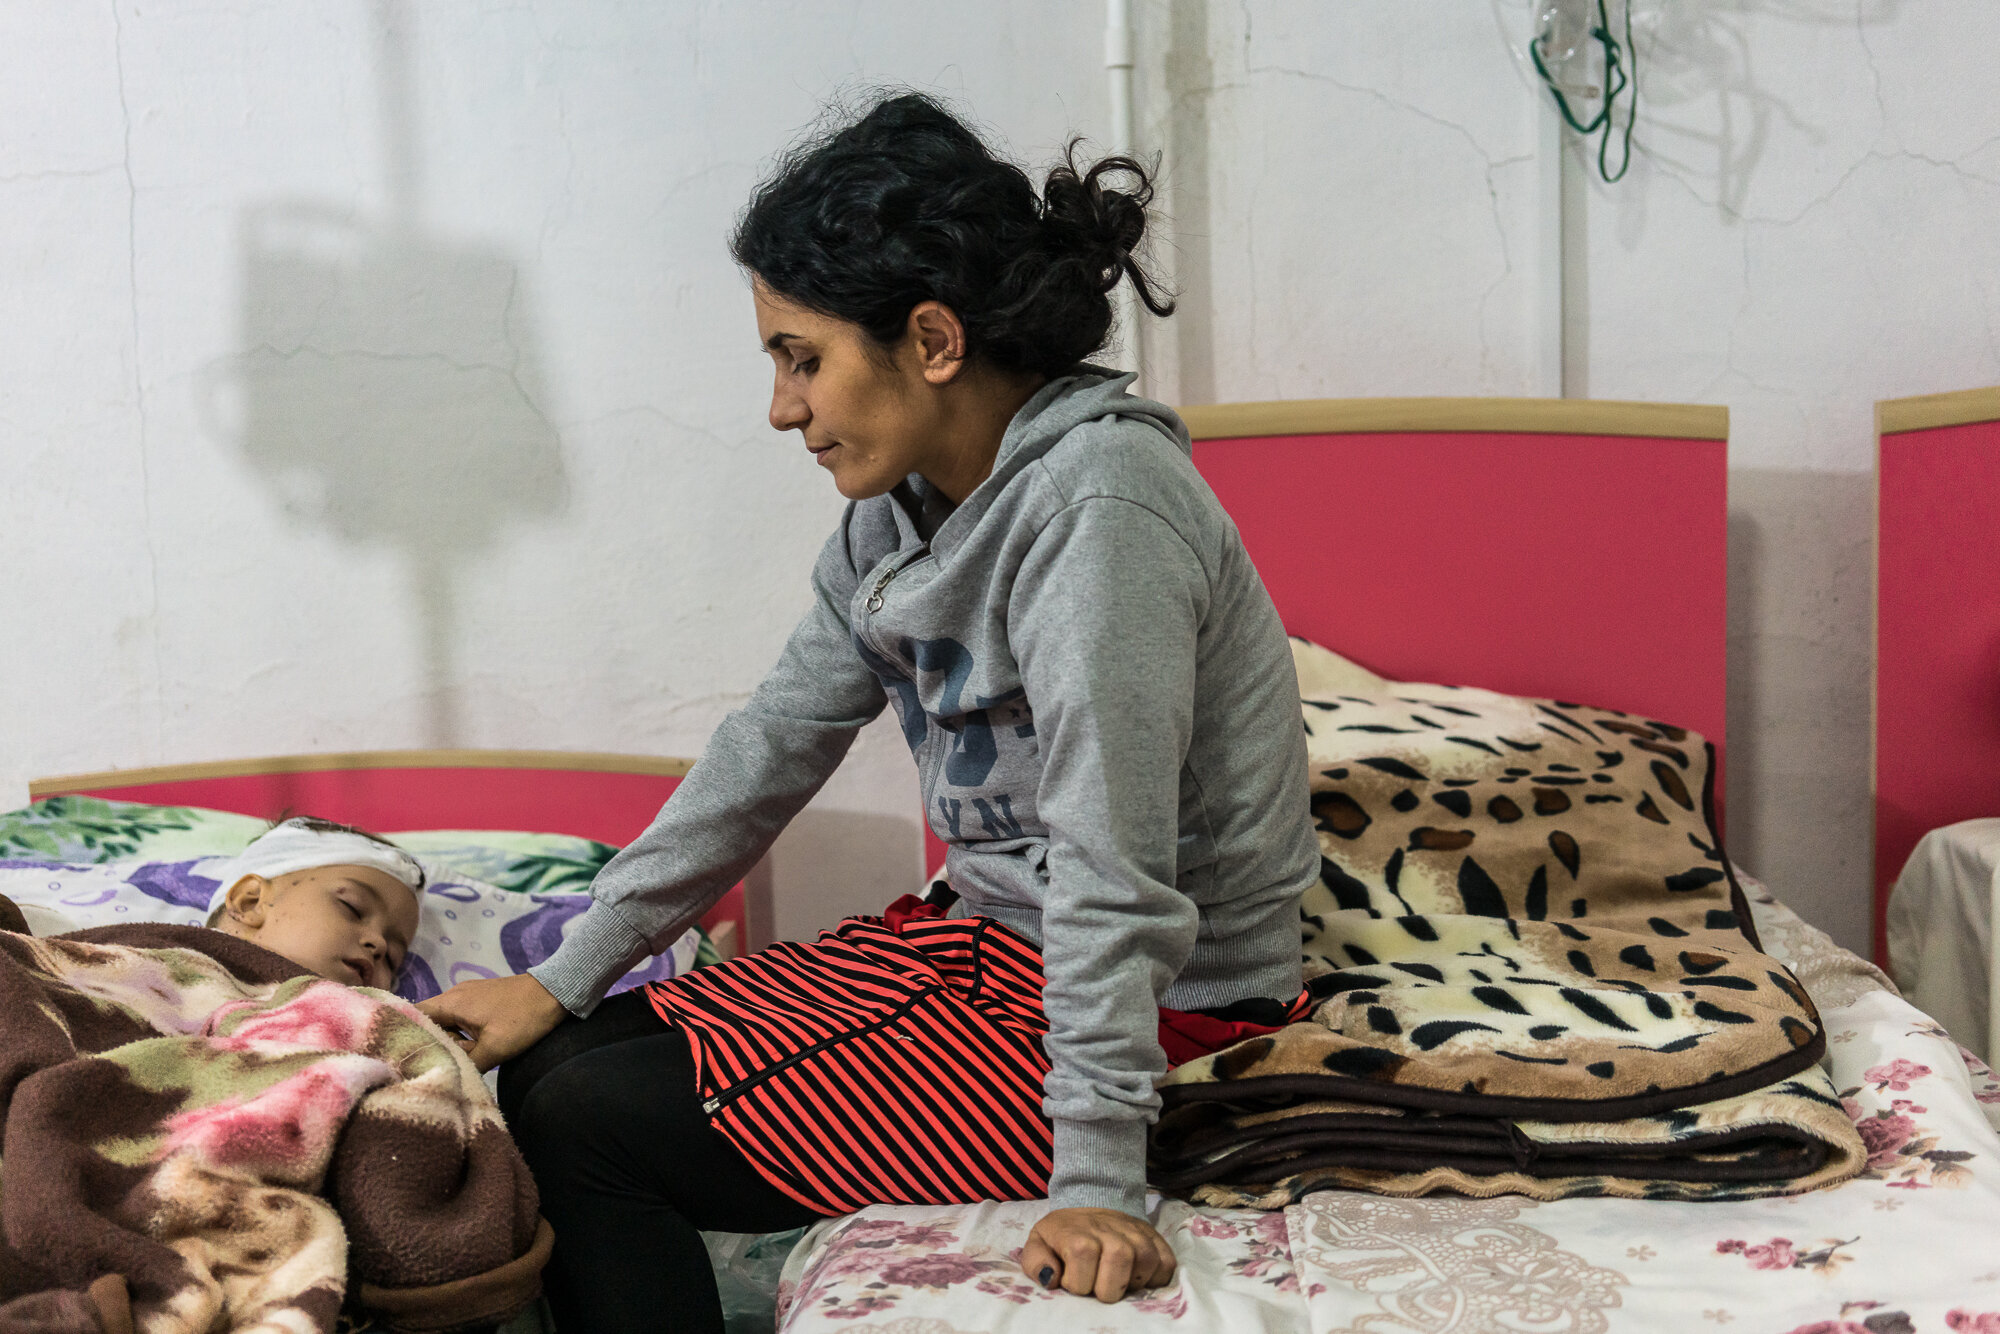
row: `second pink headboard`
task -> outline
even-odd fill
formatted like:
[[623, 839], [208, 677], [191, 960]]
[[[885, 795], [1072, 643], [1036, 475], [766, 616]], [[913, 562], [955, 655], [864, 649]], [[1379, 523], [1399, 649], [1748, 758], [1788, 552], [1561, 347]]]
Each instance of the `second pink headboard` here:
[[1875, 759], [1875, 936], [1878, 961], [1886, 962], [1886, 906], [1889, 892], [1917, 841], [1929, 830], [1966, 819], [2000, 816], [2000, 388], [1883, 402], [1878, 407]]

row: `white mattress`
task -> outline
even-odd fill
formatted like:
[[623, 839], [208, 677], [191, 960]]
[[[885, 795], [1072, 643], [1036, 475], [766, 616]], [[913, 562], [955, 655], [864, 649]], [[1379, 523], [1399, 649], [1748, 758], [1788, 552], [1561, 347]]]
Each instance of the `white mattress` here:
[[2000, 818], [1961, 822], [1927, 833], [1912, 852], [1892, 892], [1887, 908], [1887, 943], [1891, 969], [1906, 997], [1946, 1027], [1963, 1044], [1994, 1062], [1991, 972], [1992, 921], [2000, 882]]

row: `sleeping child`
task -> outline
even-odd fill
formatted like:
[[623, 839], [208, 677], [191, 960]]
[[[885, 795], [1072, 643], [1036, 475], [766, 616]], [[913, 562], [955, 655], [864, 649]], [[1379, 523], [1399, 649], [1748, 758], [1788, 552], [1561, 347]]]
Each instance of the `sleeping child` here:
[[412, 857], [379, 836], [315, 817], [301, 816], [285, 820], [251, 843], [227, 871], [210, 904], [207, 923], [212, 928], [263, 947], [325, 978], [387, 990], [392, 987], [417, 926], [424, 871]]
[[388, 993], [416, 931], [425, 873], [411, 856], [380, 838], [328, 821], [300, 816], [273, 826], [224, 869], [203, 927], [130, 921], [39, 938], [12, 932], [0, 899], [0, 1132], [5, 1138], [6, 1235], [0, 1237], [0, 1334], [194, 1334], [248, 1328], [331, 1331], [343, 1305], [389, 1315], [391, 1327], [444, 1331], [499, 1323], [533, 1299], [552, 1242], [532, 1180], [472, 1062], [409, 1003]]
[[[204, 925], [268, 950], [317, 975], [351, 985], [392, 988], [417, 928], [425, 871], [410, 855], [377, 835], [313, 816], [296, 816], [276, 824], [222, 870], [222, 881], [210, 900]], [[68, 934], [81, 928], [61, 912], [38, 904], [17, 905], [0, 896], [0, 930], [45, 937]]]

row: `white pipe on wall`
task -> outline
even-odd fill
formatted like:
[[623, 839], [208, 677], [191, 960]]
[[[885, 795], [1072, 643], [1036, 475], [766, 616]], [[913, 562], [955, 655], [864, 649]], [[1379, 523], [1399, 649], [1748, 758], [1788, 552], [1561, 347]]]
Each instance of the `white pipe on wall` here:
[[1538, 395], [1547, 398], [1564, 397], [1565, 339], [1568, 312], [1564, 297], [1565, 246], [1563, 204], [1566, 155], [1560, 114], [1550, 96], [1538, 95], [1539, 234], [1536, 254]]
[[1561, 253], [1560, 301], [1562, 330], [1560, 346], [1561, 396], [1567, 398], [1589, 398], [1588, 207], [1591, 168], [1584, 154], [1584, 142], [1559, 129], [1558, 137], [1563, 147], [1557, 156], [1560, 176], [1559, 230]]
[[[1534, 89], [1541, 108], [1539, 131], [1541, 242], [1538, 248], [1538, 377], [1543, 397], [1588, 398], [1587, 167], [1580, 143], [1573, 143], [1548, 90], [1537, 82]], [[1592, 0], [1541, 0], [1532, 10], [1530, 41], [1537, 43], [1549, 76], [1573, 101], [1595, 99], [1601, 91], [1592, 84], [1588, 37], [1592, 28]]]
[[[1105, 36], [1105, 59], [1109, 90], [1109, 149], [1114, 155], [1134, 155], [1133, 76], [1135, 63], [1129, 0], [1107, 0], [1107, 24]], [[1146, 381], [1143, 357], [1142, 307], [1129, 283], [1121, 283], [1115, 290], [1114, 306], [1118, 335], [1128, 366], [1139, 375], [1134, 389], [1143, 391]]]
[[1106, 65], [1109, 76], [1110, 108], [1110, 149], [1115, 154], [1130, 154], [1133, 146], [1133, 116], [1132, 79], [1134, 67], [1133, 44], [1129, 0], [1107, 0]]

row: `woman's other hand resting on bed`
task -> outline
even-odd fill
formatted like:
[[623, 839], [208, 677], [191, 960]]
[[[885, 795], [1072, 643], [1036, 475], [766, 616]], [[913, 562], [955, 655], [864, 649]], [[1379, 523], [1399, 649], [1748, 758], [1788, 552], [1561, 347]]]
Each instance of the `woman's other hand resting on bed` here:
[[1035, 1225], [1020, 1256], [1023, 1272], [1047, 1289], [1058, 1286], [1078, 1296], [1094, 1296], [1103, 1303], [1117, 1302], [1129, 1291], [1166, 1286], [1173, 1278], [1178, 1265], [1170, 1244], [1147, 1221], [1111, 1208], [1066, 1208], [1047, 1213]]
[[461, 1044], [482, 1073], [526, 1051], [561, 1022], [567, 1011], [532, 974], [524, 974], [463, 982], [440, 995], [419, 1003], [418, 1009], [443, 1028], [461, 1033]]

